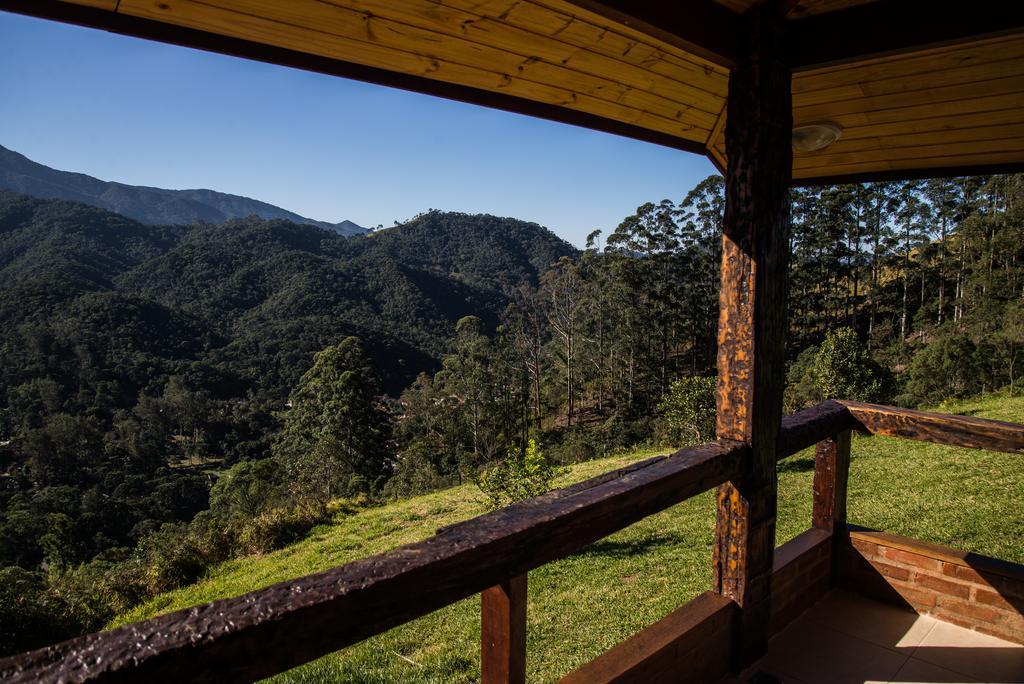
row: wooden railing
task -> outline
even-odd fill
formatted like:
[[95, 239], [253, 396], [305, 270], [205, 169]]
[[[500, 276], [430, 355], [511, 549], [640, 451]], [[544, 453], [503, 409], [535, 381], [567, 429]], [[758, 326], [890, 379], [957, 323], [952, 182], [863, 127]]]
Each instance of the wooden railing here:
[[[11, 682], [64, 681], [249, 681], [282, 672], [478, 593], [482, 594], [482, 681], [487, 682], [522, 682], [525, 677], [526, 577], [527, 571], [569, 555], [644, 518], [719, 485], [740, 472], [750, 447], [741, 442], [721, 440], [710, 444], [683, 449], [669, 456], [653, 458], [440, 530], [434, 537], [383, 554], [239, 596], [176, 612], [0, 660], [0, 679]], [[854, 429], [942, 443], [1024, 453], [1024, 426], [849, 402], [827, 402], [784, 418], [777, 443], [779, 460], [818, 443], [814, 490], [814, 527], [828, 532], [845, 527], [845, 480], [849, 464], [849, 431]]]

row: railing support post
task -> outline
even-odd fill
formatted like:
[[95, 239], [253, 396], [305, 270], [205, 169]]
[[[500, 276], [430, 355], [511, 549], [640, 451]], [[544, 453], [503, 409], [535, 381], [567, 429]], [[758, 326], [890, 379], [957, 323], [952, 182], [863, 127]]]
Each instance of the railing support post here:
[[527, 601], [527, 574], [525, 573], [486, 590], [481, 595], [481, 684], [526, 684], [526, 623]]
[[847, 430], [838, 433], [833, 437], [818, 443], [816, 447], [814, 480], [813, 487], [814, 495], [812, 521], [814, 527], [840, 536], [846, 531], [846, 508], [851, 446], [851, 433]]
[[847, 430], [838, 433], [831, 438], [820, 442], [816, 445], [813, 496], [812, 524], [814, 528], [828, 532], [832, 535], [831, 544], [831, 561], [830, 584], [835, 586], [840, 557], [844, 546], [848, 543], [847, 516], [847, 496], [851, 448], [851, 432]]
[[750, 444], [750, 457], [737, 477], [718, 488], [714, 557], [714, 591], [734, 600], [741, 608], [732, 646], [733, 667], [741, 670], [766, 652], [769, 633], [771, 581], [777, 500], [776, 447], [781, 422], [786, 322], [786, 287], [789, 247], [789, 189], [792, 171], [792, 118], [791, 73], [785, 62], [784, 20], [768, 4], [745, 13], [740, 55], [729, 77], [726, 134], [727, 167], [718, 342], [717, 438], [741, 440]]

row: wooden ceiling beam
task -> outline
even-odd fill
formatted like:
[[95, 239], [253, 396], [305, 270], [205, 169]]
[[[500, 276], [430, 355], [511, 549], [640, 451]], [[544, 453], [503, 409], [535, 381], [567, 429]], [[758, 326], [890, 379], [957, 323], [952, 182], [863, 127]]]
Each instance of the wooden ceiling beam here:
[[568, 0], [571, 4], [626, 26], [724, 67], [731, 68], [735, 65], [740, 33], [740, 16], [714, 0], [676, 0], [672, 2], [661, 0]]
[[707, 155], [707, 149], [703, 143], [594, 114], [502, 93], [369, 66], [167, 23], [59, 0], [0, 0], [0, 10], [103, 30], [119, 34], [361, 81], [444, 98], [591, 129], [698, 154]]
[[896, 169], [881, 169], [870, 171], [860, 171], [849, 173], [834, 173], [820, 176], [794, 177], [790, 187], [806, 187], [864, 183], [973, 176], [982, 176], [1019, 173], [1024, 173], [1024, 161], [1015, 162], [972, 164], [966, 163], [950, 166], [927, 167]]
[[969, 3], [939, 2], [932, 0], [880, 0], [837, 11], [819, 14], [789, 22], [790, 65], [796, 71], [849, 63], [867, 59], [974, 41], [983, 38], [1024, 33], [1024, 3], [1004, 0], [973, 0]]

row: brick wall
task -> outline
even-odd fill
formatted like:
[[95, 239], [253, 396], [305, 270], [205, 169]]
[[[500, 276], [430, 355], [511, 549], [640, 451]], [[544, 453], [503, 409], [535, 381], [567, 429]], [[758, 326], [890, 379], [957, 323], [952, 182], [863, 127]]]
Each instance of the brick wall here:
[[824, 596], [831, 588], [831, 559], [832, 537], [830, 533], [816, 529], [809, 529], [775, 550], [773, 568], [770, 633], [775, 634]]
[[1024, 566], [884, 533], [856, 528], [850, 531], [850, 545], [843, 549], [838, 569], [840, 586], [890, 602], [909, 607], [922, 614], [1024, 645]]

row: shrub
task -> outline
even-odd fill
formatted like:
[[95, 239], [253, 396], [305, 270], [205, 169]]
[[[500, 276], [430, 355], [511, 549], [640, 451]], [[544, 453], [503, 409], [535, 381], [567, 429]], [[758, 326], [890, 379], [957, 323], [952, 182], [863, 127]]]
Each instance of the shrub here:
[[606, 447], [604, 440], [604, 430], [590, 429], [578, 426], [574, 426], [557, 436], [560, 441], [554, 449], [550, 449], [555, 461], [562, 464], [577, 463], [588, 461], [597, 457], [605, 451]]
[[797, 358], [790, 366], [787, 372], [787, 381], [784, 396], [784, 413], [788, 414], [813, 405], [821, 401], [821, 391], [816, 383], [813, 368], [819, 347], [811, 346], [802, 351]]
[[413, 442], [398, 455], [393, 474], [382, 487], [382, 497], [387, 500], [395, 500], [409, 497], [443, 488], [454, 483], [454, 479], [443, 477], [439, 472], [432, 459], [430, 447], [418, 440]]
[[210, 491], [210, 510], [222, 517], [231, 517], [237, 515], [252, 517], [280, 502], [285, 490], [285, 469], [274, 459], [264, 459], [255, 461], [244, 461], [235, 465], [221, 475]]
[[243, 554], [260, 554], [284, 547], [303, 537], [312, 527], [326, 520], [325, 508], [321, 506], [293, 506], [267, 510], [247, 522], [243, 527], [238, 537], [238, 553]]
[[653, 428], [653, 421], [648, 417], [643, 416], [631, 418], [616, 414], [610, 417], [601, 427], [600, 436], [600, 447], [595, 456], [605, 456], [612, 452], [635, 448], [649, 441]]
[[201, 578], [210, 564], [196, 544], [186, 525], [169, 523], [164, 525], [156, 532], [140, 540], [139, 551], [146, 561], [144, 582], [149, 595], [155, 595], [193, 582]]
[[497, 508], [542, 494], [550, 489], [552, 480], [556, 477], [557, 471], [544, 455], [534, 439], [530, 439], [524, 455], [516, 449], [510, 449], [507, 458], [490, 466], [481, 472], [476, 481], [477, 486], [487, 497], [492, 507]]
[[0, 567], [0, 656], [26, 651], [72, 636], [80, 630], [80, 626], [64, 620], [62, 608], [47, 590], [45, 576], [41, 573], [29, 571], [17, 566]]
[[716, 379], [712, 377], [694, 377], [683, 378], [672, 383], [658, 407], [662, 415], [663, 430], [667, 438], [673, 445], [680, 446], [703, 443], [714, 440], [716, 411]]
[[810, 406], [825, 399], [845, 399], [870, 402], [884, 402], [889, 400], [893, 392], [894, 381], [890, 372], [875, 361], [852, 328], [840, 328], [828, 332], [820, 348], [804, 350], [791, 367], [787, 377], [787, 388], [784, 402], [787, 412]]
[[967, 337], [960, 334], [938, 338], [915, 354], [908, 369], [905, 401], [912, 404], [929, 406], [937, 404], [948, 398], [958, 398], [982, 392], [991, 382], [990, 366], [988, 359], [992, 353], [990, 346], [986, 344], [980, 347]]
[[892, 380], [890, 374], [874, 360], [853, 329], [849, 328], [841, 328], [829, 332], [815, 356], [812, 368], [814, 382], [821, 394], [821, 399], [846, 399], [871, 402], [884, 402], [891, 391]]

